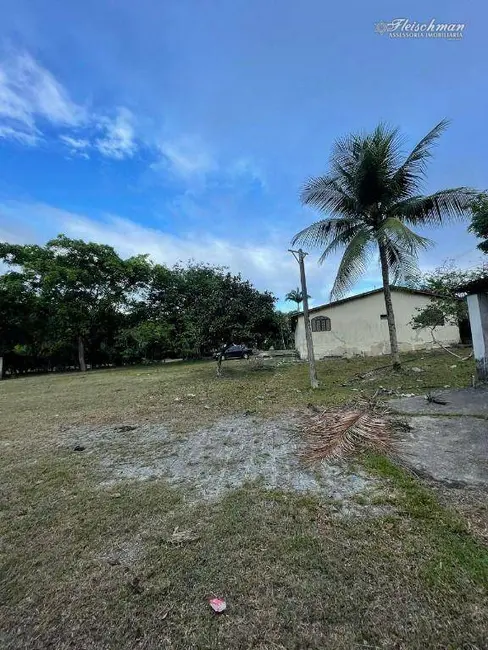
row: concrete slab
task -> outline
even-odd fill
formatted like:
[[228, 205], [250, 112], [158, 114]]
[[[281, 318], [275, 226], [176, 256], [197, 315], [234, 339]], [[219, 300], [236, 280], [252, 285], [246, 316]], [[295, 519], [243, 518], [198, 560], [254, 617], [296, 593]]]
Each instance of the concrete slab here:
[[436, 480], [455, 485], [468, 485], [488, 488], [488, 420], [468, 416], [456, 417], [444, 417], [414, 416], [410, 421], [412, 429], [402, 435], [399, 446], [399, 457], [414, 469]]
[[434, 395], [447, 402], [446, 406], [429, 402], [422, 396], [401, 398], [390, 400], [389, 404], [392, 409], [398, 412], [410, 414], [423, 414], [427, 415], [434, 414], [451, 414], [474, 415], [480, 416], [488, 418], [488, 388], [483, 388], [434, 391]]

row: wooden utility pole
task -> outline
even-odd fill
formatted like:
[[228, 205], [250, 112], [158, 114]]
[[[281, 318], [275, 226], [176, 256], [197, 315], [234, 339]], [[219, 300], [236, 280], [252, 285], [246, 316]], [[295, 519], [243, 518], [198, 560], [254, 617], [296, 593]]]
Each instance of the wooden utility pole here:
[[309, 316], [308, 303], [308, 297], [305, 272], [304, 259], [307, 254], [301, 248], [297, 251], [289, 249], [299, 264], [303, 305], [303, 310], [305, 333], [306, 339], [309, 368], [310, 381], [312, 389], [316, 389], [319, 385], [316, 372], [311, 328]]

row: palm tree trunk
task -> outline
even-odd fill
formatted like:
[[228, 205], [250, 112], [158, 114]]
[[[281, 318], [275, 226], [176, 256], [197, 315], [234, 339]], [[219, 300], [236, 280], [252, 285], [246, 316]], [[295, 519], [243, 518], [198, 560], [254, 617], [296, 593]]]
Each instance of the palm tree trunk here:
[[401, 368], [397, 337], [395, 320], [392, 302], [391, 291], [389, 280], [389, 271], [387, 258], [385, 249], [381, 242], [379, 244], [379, 248], [383, 285], [385, 303], [389, 333], [391, 353], [393, 367], [396, 371]]

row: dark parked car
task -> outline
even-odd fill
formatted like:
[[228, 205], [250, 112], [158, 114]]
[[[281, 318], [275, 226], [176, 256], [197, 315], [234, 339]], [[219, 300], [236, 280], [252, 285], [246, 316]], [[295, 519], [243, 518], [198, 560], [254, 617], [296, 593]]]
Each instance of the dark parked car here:
[[[243, 345], [233, 345], [226, 349], [223, 358], [227, 360], [230, 359], [247, 359], [253, 354], [253, 350], [242, 344]], [[220, 352], [216, 352], [213, 358], [218, 358]]]

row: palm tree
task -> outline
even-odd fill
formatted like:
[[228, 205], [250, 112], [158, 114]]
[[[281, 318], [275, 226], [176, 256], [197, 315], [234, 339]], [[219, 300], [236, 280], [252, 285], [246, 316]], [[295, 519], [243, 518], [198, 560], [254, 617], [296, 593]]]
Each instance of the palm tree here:
[[330, 160], [330, 172], [326, 175], [310, 179], [302, 189], [301, 198], [303, 204], [312, 206], [327, 216], [295, 235], [293, 244], [322, 248], [320, 263], [331, 253], [344, 249], [343, 254], [331, 293], [332, 298], [341, 296], [351, 288], [367, 268], [372, 256], [379, 252], [393, 366], [399, 369], [400, 361], [390, 286], [390, 277], [395, 283], [415, 270], [418, 251], [432, 244], [430, 240], [414, 232], [411, 227], [442, 224], [445, 219], [468, 215], [475, 191], [464, 187], [442, 190], [430, 195], [420, 194], [433, 146], [449, 124], [444, 119], [426, 135], [406, 157], [402, 152], [402, 142], [398, 130], [381, 124], [371, 134], [354, 134], [335, 142]]
[[[292, 301], [297, 303], [297, 311], [299, 311], [300, 303], [303, 302], [303, 296], [302, 291], [298, 288], [295, 289], [286, 294], [285, 300], [288, 301]], [[306, 297], [310, 298], [310, 295]]]

